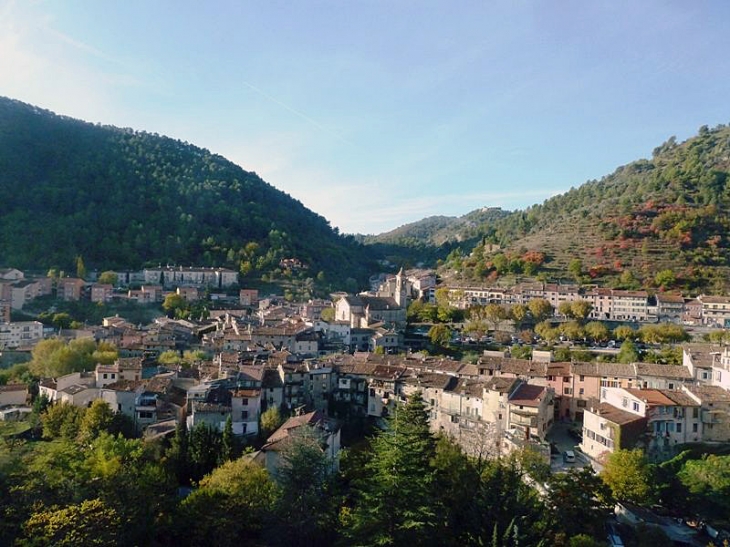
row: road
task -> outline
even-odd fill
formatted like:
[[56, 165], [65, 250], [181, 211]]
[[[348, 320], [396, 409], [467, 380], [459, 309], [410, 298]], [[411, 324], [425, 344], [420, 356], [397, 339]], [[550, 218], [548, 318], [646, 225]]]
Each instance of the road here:
[[[580, 468], [590, 466], [589, 462], [583, 454], [576, 450], [578, 441], [569, 435], [568, 429], [576, 427], [573, 422], [556, 422], [546, 437], [547, 441], [554, 444], [560, 453], [558, 454], [551, 454], [551, 472], [557, 472], [566, 471], [572, 468]], [[576, 456], [576, 460], [572, 463], [564, 462], [563, 455], [566, 450], [573, 450]]]

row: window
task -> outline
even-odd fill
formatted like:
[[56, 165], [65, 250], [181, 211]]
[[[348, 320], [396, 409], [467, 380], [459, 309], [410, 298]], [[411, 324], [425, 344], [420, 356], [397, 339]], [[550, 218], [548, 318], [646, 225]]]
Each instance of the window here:
[[455, 415], [452, 415], [451, 418], [451, 422], [454, 423], [459, 423], [459, 416]]
[[142, 419], [150, 419], [153, 417], [153, 413], [149, 411], [140, 411], [139, 414], [139, 418]]
[[676, 431], [677, 433], [681, 433], [682, 431], [682, 423], [678, 422], [676, 424]]
[[697, 407], [695, 407], [693, 408], [692, 417], [695, 418], [695, 419], [699, 417], [699, 408]]
[[568, 387], [565, 387], [564, 390], [564, 394], [567, 395], [571, 395], [572, 393], [572, 389]]
[[668, 388], [669, 390], [673, 390], [674, 388], [674, 384], [670, 382], [669, 384], [668, 382]]
[[627, 397], [623, 397], [622, 402], [622, 406], [624, 407], [628, 407], [628, 399]]
[[249, 416], [249, 412], [246, 410], [245, 410], [241, 412], [241, 416], [242, 420], [247, 420]]
[[697, 423], [693, 423], [692, 426], [692, 431], [693, 433], [697, 433], [698, 431], [698, 425]]
[[632, 407], [635, 412], [639, 412], [640, 411], [640, 407], [638, 402], [634, 401]]
[[106, 373], [103, 374], [103, 379], [107, 379], [108, 378], [108, 374]]
[[563, 381], [567, 383], [570, 382], [570, 377], [566, 377], [568, 376], [564, 377], [563, 376]]
[[580, 375], [579, 379], [582, 383], [584, 381], [585, 377], [584, 375]]
[[242, 406], [247, 406], [249, 405], [249, 401], [248, 398], [243, 398], [241, 401]]
[[579, 395], [584, 395], [584, 388], [579, 388]]

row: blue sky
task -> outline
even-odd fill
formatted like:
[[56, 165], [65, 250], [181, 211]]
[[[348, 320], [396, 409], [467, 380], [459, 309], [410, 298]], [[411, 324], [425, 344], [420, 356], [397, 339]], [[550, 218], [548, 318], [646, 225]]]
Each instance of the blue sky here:
[[304, 203], [345, 232], [378, 233], [435, 214], [460, 215], [483, 206], [522, 208], [614, 171], [615, 167], [646, 156], [671, 135], [688, 139], [701, 126], [730, 122], [730, 1], [691, 2], [666, 0], [563, 1], [293, 0], [240, 1], [140, 0], [0, 0], [0, 94], [81, 119], [166, 134], [219, 153]]

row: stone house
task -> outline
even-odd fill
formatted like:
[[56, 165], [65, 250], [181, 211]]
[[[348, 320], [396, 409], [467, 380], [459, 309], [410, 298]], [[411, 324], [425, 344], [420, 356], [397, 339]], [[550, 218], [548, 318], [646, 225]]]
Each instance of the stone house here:
[[29, 394], [27, 384], [17, 383], [0, 385], [0, 408], [7, 406], [20, 406], [25, 405]]
[[700, 405], [699, 414], [699, 423], [694, 421], [692, 427], [692, 433], [699, 433], [694, 435], [692, 441], [699, 441], [711, 443], [716, 442], [726, 443], [730, 441], [730, 392], [716, 386], [702, 385], [683, 386], [682, 390]]
[[253, 459], [264, 465], [271, 476], [276, 479], [281, 462], [281, 452], [285, 450], [300, 436], [312, 435], [332, 465], [333, 472], [338, 469], [338, 456], [340, 449], [340, 427], [336, 420], [328, 418], [320, 411], [314, 411], [289, 418], [286, 422], [269, 437], [259, 453]]

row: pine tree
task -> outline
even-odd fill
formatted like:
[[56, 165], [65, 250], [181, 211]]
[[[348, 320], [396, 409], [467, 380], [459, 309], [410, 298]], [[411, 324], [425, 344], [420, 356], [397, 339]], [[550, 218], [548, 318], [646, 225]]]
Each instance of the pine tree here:
[[436, 528], [437, 504], [434, 488], [435, 472], [431, 465], [435, 452], [435, 441], [430, 432], [428, 419], [421, 393], [417, 392], [411, 396], [407, 404], [396, 409], [389, 418], [386, 429], [379, 432], [372, 442], [372, 457], [366, 465], [367, 476], [359, 488], [358, 497], [354, 513], [351, 533], [356, 542], [363, 545], [428, 545], [438, 543], [433, 532]]

